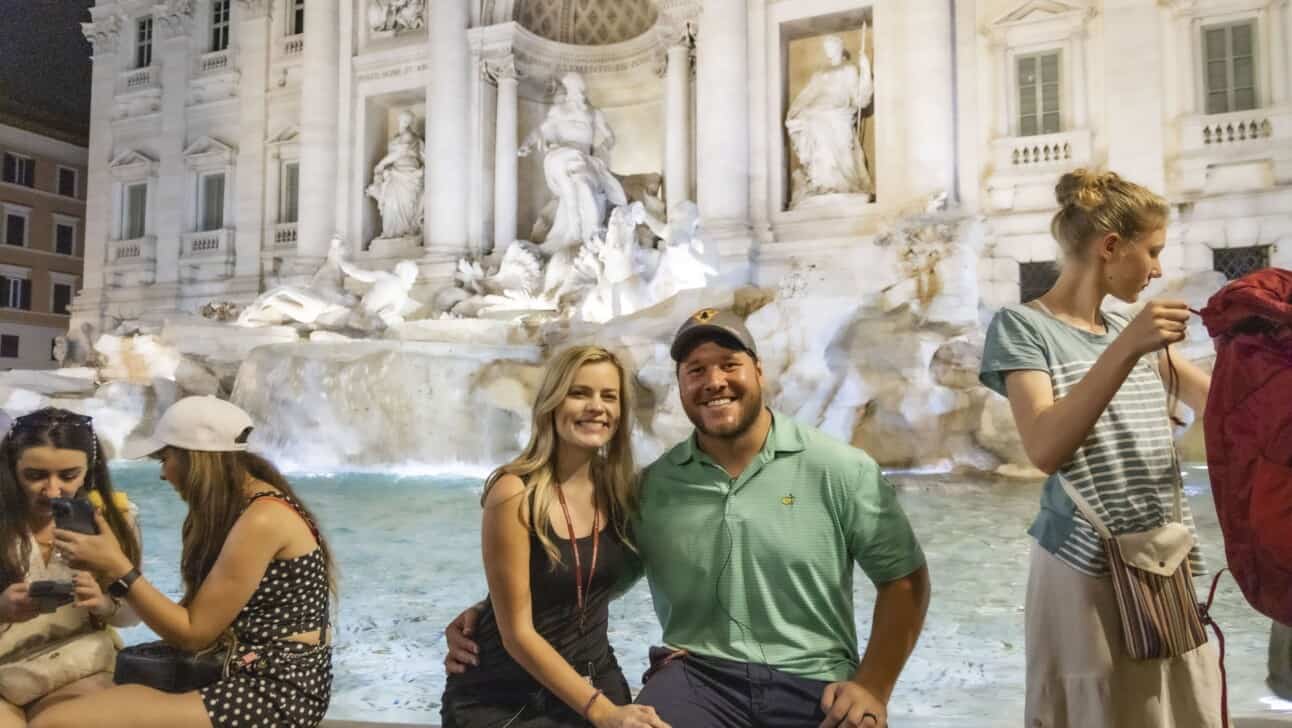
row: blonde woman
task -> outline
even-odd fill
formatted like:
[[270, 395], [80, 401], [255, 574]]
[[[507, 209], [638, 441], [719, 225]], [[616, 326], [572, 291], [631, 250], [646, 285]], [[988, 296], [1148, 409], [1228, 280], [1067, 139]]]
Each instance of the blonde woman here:
[[[1175, 383], [1180, 398], [1200, 416], [1206, 402], [1210, 378], [1168, 347], [1184, 339], [1190, 313], [1184, 301], [1150, 300], [1132, 320], [1103, 309], [1108, 295], [1131, 304], [1162, 271], [1159, 257], [1166, 244], [1167, 204], [1161, 197], [1114, 174], [1079, 170], [1063, 175], [1055, 191], [1060, 208], [1051, 229], [1065, 256], [1062, 271], [1054, 287], [1030, 305], [1007, 306], [997, 314], [988, 331], [981, 369], [982, 383], [1008, 398], [1028, 458], [1048, 475], [1039, 512], [1029, 531], [1036, 541], [1032, 549], [1025, 612], [1027, 682], [1025, 725], [1049, 728], [1104, 726], [1111, 728], [1220, 728], [1219, 665], [1211, 643], [1170, 659], [1137, 660], [1130, 657], [1122, 632], [1112, 583], [1097, 532], [1065, 493], [1064, 478], [1115, 535], [1158, 528], [1172, 517], [1176, 472], [1166, 381]], [[1196, 542], [1188, 559], [1195, 578], [1205, 574]], [[1193, 528], [1186, 500], [1182, 520]]]
[[627, 528], [636, 506], [629, 424], [623, 420], [632, 413], [631, 375], [614, 355], [601, 347], [587, 346], [564, 350], [549, 362], [534, 405], [529, 444], [518, 458], [496, 470], [487, 480], [483, 497], [482, 545], [489, 593], [477, 626], [478, 668], [461, 675], [450, 675], [442, 703], [443, 728], [551, 728], [594, 725], [598, 728], [668, 728], [649, 707], [627, 705], [632, 699], [607, 637], [608, 605], [621, 583], [640, 571]]
[[335, 572], [329, 547], [317, 530], [315, 519], [273, 464], [245, 450], [253, 422], [246, 413], [231, 403], [212, 397], [187, 397], [175, 403], [161, 416], [152, 437], [127, 444], [127, 457], [153, 456], [161, 462], [161, 476], [173, 486], [190, 509], [183, 525], [181, 572], [185, 593], [178, 605], [137, 572], [110, 535], [88, 536], [59, 530], [55, 541], [75, 563], [124, 588], [125, 599], [146, 624], [169, 644], [191, 653], [213, 646], [229, 633], [236, 637], [228, 674], [201, 689], [173, 694], [142, 685], [122, 685], [55, 706], [37, 717], [31, 728], [205, 728], [209, 726], [311, 728], [320, 724], [329, 703], [331, 683], [330, 608]]
[[[122, 493], [113, 490], [106, 463], [90, 417], [55, 408], [44, 408], [17, 418], [0, 443], [0, 728], [23, 728], [32, 719], [59, 702], [112, 686], [111, 672], [121, 640], [109, 626], [130, 626], [139, 622], [132, 609], [111, 594], [112, 585], [74, 567], [55, 549], [53, 499], [85, 497], [102, 512], [101, 519], [122, 546], [123, 561], [138, 565], [141, 547], [132, 508]], [[61, 605], [33, 597], [33, 584], [50, 581], [74, 584], [74, 598]]]

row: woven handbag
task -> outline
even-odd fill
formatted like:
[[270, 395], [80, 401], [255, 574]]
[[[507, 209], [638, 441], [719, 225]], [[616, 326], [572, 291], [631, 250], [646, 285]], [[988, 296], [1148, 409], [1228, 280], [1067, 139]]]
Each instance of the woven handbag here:
[[1195, 539], [1182, 521], [1183, 486], [1177, 465], [1174, 465], [1173, 521], [1151, 530], [1114, 536], [1088, 503], [1065, 478], [1059, 477], [1064, 490], [1099, 534], [1108, 561], [1125, 642], [1131, 657], [1142, 660], [1168, 658], [1188, 653], [1206, 642], [1207, 638], [1188, 560]]

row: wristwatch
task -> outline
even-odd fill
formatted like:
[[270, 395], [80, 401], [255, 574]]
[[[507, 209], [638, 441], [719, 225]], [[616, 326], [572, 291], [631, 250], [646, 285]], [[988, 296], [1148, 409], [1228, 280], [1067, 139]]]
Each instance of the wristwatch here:
[[116, 599], [124, 599], [130, 591], [132, 585], [141, 575], [137, 568], [132, 568], [131, 570], [107, 586], [108, 595]]

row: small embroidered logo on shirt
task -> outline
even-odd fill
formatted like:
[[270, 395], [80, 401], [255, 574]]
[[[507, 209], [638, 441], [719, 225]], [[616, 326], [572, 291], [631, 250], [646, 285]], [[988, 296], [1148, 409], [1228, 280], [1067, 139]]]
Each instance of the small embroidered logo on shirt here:
[[783, 505], [790, 506], [794, 505], [797, 499], [791, 494], [787, 494], [781, 498], [781, 502]]

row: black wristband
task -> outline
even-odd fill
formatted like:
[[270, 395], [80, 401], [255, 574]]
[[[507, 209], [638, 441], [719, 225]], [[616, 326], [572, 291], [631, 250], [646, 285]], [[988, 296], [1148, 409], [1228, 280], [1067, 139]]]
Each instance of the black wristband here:
[[133, 584], [141, 575], [137, 568], [132, 568], [130, 571], [109, 585], [107, 590], [110, 597], [117, 599], [125, 599]]

